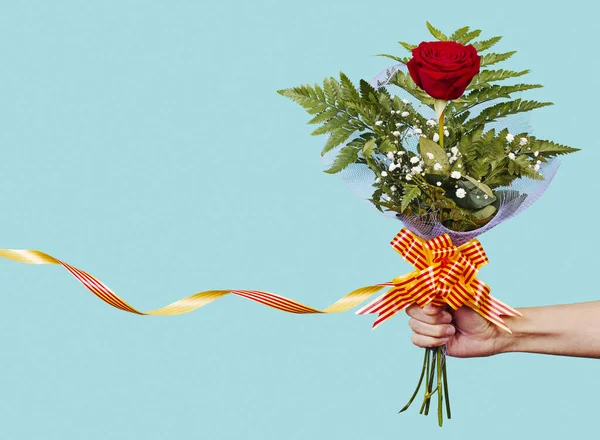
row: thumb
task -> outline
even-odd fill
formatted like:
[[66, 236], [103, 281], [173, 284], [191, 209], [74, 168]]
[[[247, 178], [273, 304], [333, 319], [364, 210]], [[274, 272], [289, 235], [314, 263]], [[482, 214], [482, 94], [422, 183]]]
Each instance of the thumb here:
[[422, 309], [424, 314], [431, 316], [432, 316], [436, 315], [440, 313], [444, 310], [444, 306], [438, 306], [430, 303], [425, 305]]

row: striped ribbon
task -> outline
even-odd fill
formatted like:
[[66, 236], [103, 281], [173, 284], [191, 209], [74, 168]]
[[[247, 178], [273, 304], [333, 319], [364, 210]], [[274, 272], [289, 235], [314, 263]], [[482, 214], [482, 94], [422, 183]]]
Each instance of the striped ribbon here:
[[510, 329], [499, 316], [523, 316], [519, 312], [490, 295], [490, 289], [486, 284], [475, 278], [480, 268], [489, 261], [479, 241], [474, 239], [459, 247], [454, 246], [449, 236], [445, 234], [428, 241], [422, 239], [406, 229], [402, 229], [390, 243], [404, 259], [415, 267], [415, 272], [393, 279], [393, 288], [356, 312], [358, 314], [378, 314], [374, 328], [411, 304], [415, 303], [422, 307], [429, 303], [437, 305], [448, 305], [455, 310], [462, 306], [468, 306], [486, 319], [510, 333]]
[[56, 264], [62, 266], [95, 295], [108, 304], [123, 311], [139, 315], [171, 316], [190, 312], [206, 305], [225, 295], [233, 294], [285, 312], [298, 314], [337, 313], [346, 311], [357, 306], [385, 287], [392, 287], [389, 291], [358, 311], [356, 314], [379, 313], [374, 328], [415, 301], [421, 307], [430, 302], [437, 304], [449, 304], [455, 309], [464, 303], [492, 322], [510, 332], [498, 315], [520, 316], [519, 312], [507, 306], [489, 295], [489, 287], [474, 278], [479, 266], [488, 262], [479, 241], [474, 240], [458, 248], [453, 247], [447, 235], [426, 242], [404, 229], [395, 237], [391, 244], [404, 258], [416, 267], [417, 271], [389, 282], [356, 289], [326, 308], [320, 310], [276, 294], [255, 290], [212, 290], [200, 292], [158, 309], [142, 312], [131, 306], [95, 277], [47, 254], [36, 250], [18, 250], [0, 249], [0, 257], [27, 264]]

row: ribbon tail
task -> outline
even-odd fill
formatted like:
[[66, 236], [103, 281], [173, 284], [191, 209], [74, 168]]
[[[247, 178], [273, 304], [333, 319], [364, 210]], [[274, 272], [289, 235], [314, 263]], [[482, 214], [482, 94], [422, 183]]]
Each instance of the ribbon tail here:
[[479, 305], [472, 301], [469, 301], [467, 305], [483, 317], [504, 330], [512, 334], [512, 332], [505, 322], [502, 320], [501, 316], [513, 316], [517, 317], [524, 316], [520, 312], [505, 304], [499, 300], [491, 296], [487, 296], [480, 300]]

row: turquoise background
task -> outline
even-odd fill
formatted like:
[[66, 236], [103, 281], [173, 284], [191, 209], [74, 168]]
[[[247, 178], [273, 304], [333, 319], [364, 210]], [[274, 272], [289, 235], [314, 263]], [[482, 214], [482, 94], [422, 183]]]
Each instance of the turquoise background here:
[[[597, 300], [596, 189], [600, 150], [596, 129], [600, 86], [597, 17], [582, 0], [539, 7], [519, 0], [494, 3], [306, 0], [301, 2], [261, 1], [37, 1], [0, 2], [0, 183], [2, 248], [41, 249], [97, 276], [132, 304], [146, 311], [207, 288], [267, 289], [322, 308], [356, 287], [386, 281], [411, 269], [387, 244], [402, 225], [355, 198], [339, 179], [322, 173], [318, 155], [325, 138], [310, 137], [304, 110], [275, 93], [277, 89], [317, 81], [342, 70], [355, 80], [372, 77], [391, 63], [372, 54], [383, 52], [402, 53], [396, 40], [427, 40], [426, 19], [447, 32], [466, 24], [483, 28], [486, 36], [505, 35], [498, 49], [520, 51], [505, 67], [533, 69], [527, 80], [546, 84], [528, 96], [555, 101], [556, 105], [534, 113], [535, 134], [584, 149], [566, 160], [549, 190], [532, 209], [481, 237], [492, 263], [479, 274], [503, 300], [515, 307]], [[523, 354], [451, 361], [449, 381], [455, 417], [439, 431], [435, 418], [418, 416], [416, 408], [397, 416], [418, 377], [422, 352], [411, 344], [406, 315], [400, 315], [372, 333], [372, 318], [347, 313], [328, 316], [292, 316], [231, 296], [193, 313], [171, 318], [137, 317], [108, 307], [57, 266], [31, 266], [1, 261], [0, 439], [393, 439], [442, 435], [447, 439], [559, 438], [593, 434], [597, 425], [598, 361]]]

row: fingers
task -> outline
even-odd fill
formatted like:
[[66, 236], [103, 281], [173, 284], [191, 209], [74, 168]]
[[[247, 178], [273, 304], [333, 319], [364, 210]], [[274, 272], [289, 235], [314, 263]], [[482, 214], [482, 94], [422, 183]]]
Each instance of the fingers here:
[[415, 332], [412, 336], [412, 340], [414, 344], [422, 348], [437, 347], [446, 344], [451, 336], [455, 334], [456, 330], [454, 326], [450, 324], [453, 316], [442, 307], [429, 304], [422, 308], [415, 304], [406, 309], [406, 313], [413, 318], [409, 320], [409, 327]]
[[436, 338], [422, 335], [415, 333], [412, 336], [412, 342], [417, 346], [421, 348], [427, 348], [436, 347], [444, 345], [448, 342], [449, 338]]
[[406, 313], [412, 318], [419, 321], [429, 324], [437, 325], [442, 324], [449, 324], [452, 320], [452, 315], [448, 312], [444, 310], [444, 307], [428, 304], [422, 308], [415, 304], [413, 304], [406, 309]]
[[413, 318], [409, 322], [409, 327], [417, 334], [430, 337], [437, 338], [446, 338], [453, 335], [456, 331], [454, 326], [450, 324], [435, 324], [437, 325], [430, 324], [417, 320]]

